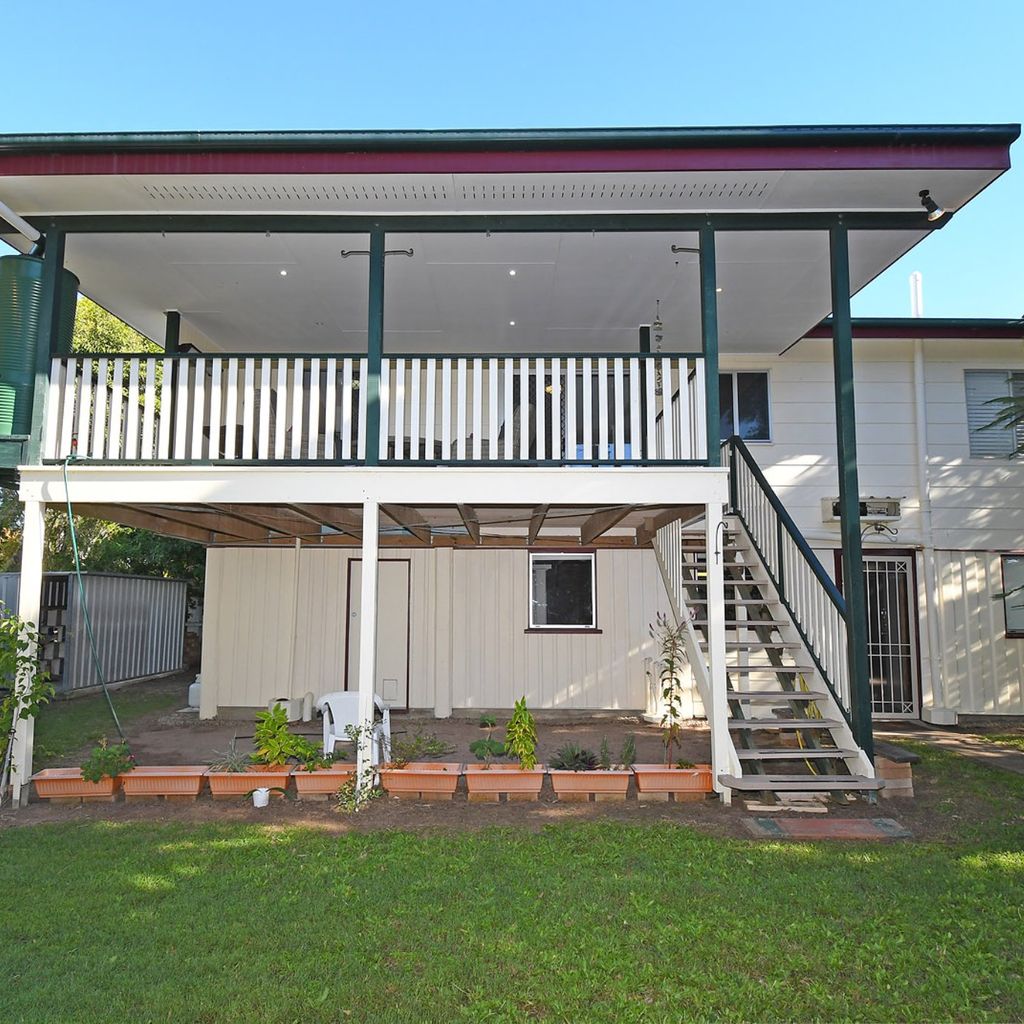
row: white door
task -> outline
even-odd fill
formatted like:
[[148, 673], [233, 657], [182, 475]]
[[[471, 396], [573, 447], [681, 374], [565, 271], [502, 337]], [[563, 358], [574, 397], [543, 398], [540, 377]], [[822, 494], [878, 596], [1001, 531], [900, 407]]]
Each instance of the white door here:
[[865, 554], [863, 559], [867, 602], [868, 636], [868, 652], [873, 716], [881, 718], [918, 717], [918, 667], [916, 596], [913, 584], [912, 557], [906, 556]]
[[[378, 593], [376, 682], [375, 691], [390, 707], [404, 709], [408, 708], [409, 606], [409, 560], [380, 560], [379, 564]], [[351, 560], [349, 564], [346, 690], [358, 690], [362, 560]]]

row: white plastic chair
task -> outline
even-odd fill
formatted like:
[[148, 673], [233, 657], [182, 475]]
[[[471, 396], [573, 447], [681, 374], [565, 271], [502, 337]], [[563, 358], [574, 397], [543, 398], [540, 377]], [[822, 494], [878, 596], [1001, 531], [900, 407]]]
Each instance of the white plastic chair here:
[[[351, 691], [338, 691], [323, 695], [316, 703], [316, 709], [323, 715], [323, 751], [325, 755], [333, 754], [337, 742], [352, 742], [346, 731], [349, 727], [355, 728], [360, 725], [358, 715], [359, 693]], [[380, 719], [373, 722], [371, 733], [371, 762], [374, 767], [385, 761], [390, 760], [391, 750], [390, 709], [376, 694], [374, 700], [375, 711], [380, 713]]]

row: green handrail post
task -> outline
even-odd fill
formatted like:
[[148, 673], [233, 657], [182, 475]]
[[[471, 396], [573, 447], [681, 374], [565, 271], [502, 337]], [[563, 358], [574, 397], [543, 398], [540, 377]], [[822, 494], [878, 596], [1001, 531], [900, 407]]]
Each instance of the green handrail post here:
[[380, 431], [380, 383], [383, 348], [385, 255], [385, 232], [376, 226], [370, 233], [369, 264], [369, 302], [367, 368], [367, 380], [360, 385], [366, 389], [366, 423], [365, 464], [372, 466], [379, 465]]
[[721, 462], [721, 436], [719, 386], [719, 353], [716, 270], [715, 233], [711, 227], [702, 227], [699, 232], [699, 255], [702, 345], [705, 364], [705, 389], [707, 460], [708, 466], [719, 466]]
[[837, 423], [837, 447], [845, 598], [847, 610], [848, 659], [851, 691], [851, 712], [853, 731], [859, 745], [872, 762], [874, 756], [867, 642], [867, 614], [860, 528], [860, 511], [856, 435], [848, 231], [844, 224], [838, 223], [830, 229], [830, 257], [835, 398]]

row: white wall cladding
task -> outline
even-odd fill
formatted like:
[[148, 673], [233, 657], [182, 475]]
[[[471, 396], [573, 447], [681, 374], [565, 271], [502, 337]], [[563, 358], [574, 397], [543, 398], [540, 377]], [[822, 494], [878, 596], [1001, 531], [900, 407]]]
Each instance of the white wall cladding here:
[[[970, 457], [964, 374], [965, 369], [1024, 369], [1024, 348], [1020, 340], [964, 339], [925, 339], [925, 400], [928, 441], [927, 472], [932, 509], [932, 534], [939, 594], [927, 595], [918, 553], [919, 609], [921, 613], [922, 698], [925, 707], [942, 707], [965, 713], [1024, 713], [1020, 679], [1024, 665], [1024, 642], [1005, 638], [998, 552], [1024, 548], [1024, 461]], [[841, 545], [838, 524], [822, 523], [821, 499], [838, 493], [831, 344], [827, 339], [804, 339], [784, 357], [722, 356], [722, 370], [769, 370], [773, 442], [749, 448], [830, 574], [834, 571], [833, 550]], [[856, 340], [854, 347], [860, 494], [903, 498], [903, 513], [897, 538], [866, 538], [866, 547], [920, 547], [924, 542], [918, 487], [913, 364], [914, 341], [907, 339]], [[930, 666], [923, 615], [939, 614], [940, 671]]]
[[946, 704], [964, 714], [1024, 714], [1022, 683], [1024, 676], [1024, 640], [1007, 638], [1005, 632], [1000, 555], [992, 552], [939, 551], [937, 555], [939, 613], [942, 633], [942, 673], [946, 694]]
[[[505, 708], [525, 694], [532, 708], [643, 709], [646, 703], [645, 658], [651, 654], [647, 628], [658, 612], [668, 608], [653, 552], [601, 549], [597, 556], [598, 635], [526, 633], [528, 566], [526, 550], [440, 548], [435, 550], [387, 549], [383, 557], [410, 559], [410, 707], [448, 712], [449, 708]], [[217, 707], [257, 707], [278, 696], [321, 693], [344, 686], [347, 561], [360, 556], [357, 550], [275, 548], [217, 548], [208, 552], [203, 660], [203, 716], [214, 715]]]

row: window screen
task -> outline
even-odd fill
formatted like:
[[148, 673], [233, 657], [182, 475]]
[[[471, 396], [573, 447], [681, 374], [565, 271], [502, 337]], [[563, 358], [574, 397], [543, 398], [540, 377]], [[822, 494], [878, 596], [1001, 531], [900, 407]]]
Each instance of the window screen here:
[[768, 377], [767, 372], [737, 372], [720, 374], [719, 387], [721, 418], [721, 437], [726, 438], [736, 434], [748, 441], [770, 441], [770, 419]]
[[998, 403], [992, 404], [997, 399], [1011, 396], [1024, 398], [1024, 373], [1001, 370], [966, 370], [965, 375], [967, 413], [970, 453], [973, 457], [997, 457], [1010, 458], [1024, 443], [1024, 424], [1015, 427], [989, 427], [993, 420], [1002, 410]]
[[1007, 635], [1024, 637], [1024, 555], [1002, 555], [1003, 599]]
[[537, 554], [530, 556], [530, 627], [542, 627], [594, 628], [596, 624], [594, 613], [594, 554], [576, 555]]

